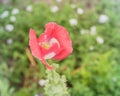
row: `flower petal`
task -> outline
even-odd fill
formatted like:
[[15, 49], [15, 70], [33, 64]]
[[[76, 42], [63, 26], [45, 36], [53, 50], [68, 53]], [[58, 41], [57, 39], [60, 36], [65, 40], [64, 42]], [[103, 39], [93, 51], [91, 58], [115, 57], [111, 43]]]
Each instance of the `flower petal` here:
[[33, 55], [34, 56], [39, 59], [41, 60], [42, 59], [41, 52], [40, 52], [37, 40], [35, 31], [32, 29], [30, 29], [29, 36], [30, 41], [29, 39], [29, 45]]
[[57, 51], [57, 53], [55, 57], [54, 58], [54, 59], [59, 60], [61, 60], [68, 56], [72, 51], [72, 43], [69, 37], [67, 30], [63, 27], [59, 25], [55, 24], [57, 23], [51, 22], [47, 24], [46, 23], [46, 28], [45, 32], [46, 34], [50, 34], [52, 38], [56, 38], [60, 45], [60, 47]]
[[47, 69], [52, 70], [53, 70], [53, 67], [51, 66], [43, 59], [42, 62], [46, 67]]
[[41, 62], [45, 65], [47, 69], [52, 70], [54, 68], [48, 64], [44, 59], [39, 48], [38, 41], [37, 40], [35, 31], [32, 29], [30, 29], [29, 37], [30, 41], [29, 39], [29, 45], [33, 55], [34, 56], [40, 60], [41, 60]]

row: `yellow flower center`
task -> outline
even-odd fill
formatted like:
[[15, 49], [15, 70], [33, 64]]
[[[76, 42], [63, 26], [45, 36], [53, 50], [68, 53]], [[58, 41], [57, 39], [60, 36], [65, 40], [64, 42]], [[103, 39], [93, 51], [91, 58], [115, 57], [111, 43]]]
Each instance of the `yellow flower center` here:
[[50, 44], [47, 42], [43, 42], [42, 45], [43, 48], [48, 49], [50, 48]]

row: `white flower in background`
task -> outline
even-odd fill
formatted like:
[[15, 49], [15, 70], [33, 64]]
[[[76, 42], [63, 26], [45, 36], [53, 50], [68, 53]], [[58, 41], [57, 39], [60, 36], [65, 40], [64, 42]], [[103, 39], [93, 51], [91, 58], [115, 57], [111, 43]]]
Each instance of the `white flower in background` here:
[[78, 23], [77, 19], [72, 18], [72, 19], [69, 20], [70, 25], [73, 26], [77, 25]]
[[16, 21], [16, 17], [15, 16], [11, 16], [10, 19], [11, 22], [15, 22]]
[[12, 24], [7, 24], [5, 27], [6, 30], [10, 32], [13, 31], [14, 27]]
[[89, 48], [91, 51], [94, 50], [94, 46], [92, 44]]
[[46, 84], [46, 80], [42, 79], [41, 80], [40, 79], [38, 83], [40, 86], [44, 86]]
[[74, 8], [77, 6], [75, 4], [71, 4], [71, 7]]
[[91, 35], [95, 35], [96, 33], [96, 26], [92, 26], [90, 29], [90, 33]]
[[31, 12], [32, 10], [32, 5], [28, 5], [26, 8], [26, 11]]
[[106, 15], [103, 14], [99, 16], [99, 23], [106, 23], [109, 19], [110, 18]]
[[15, 8], [12, 10], [12, 14], [14, 15], [19, 13], [19, 9]]
[[84, 10], [81, 8], [77, 8], [77, 13], [81, 15], [82, 14], [84, 13]]
[[56, 2], [62, 2], [62, 0], [56, 0]]
[[43, 96], [43, 95], [39, 93], [40, 94], [36, 94], [33, 96]]
[[96, 39], [96, 40], [99, 44], [103, 44], [104, 43], [104, 39], [102, 37], [98, 36]]
[[83, 29], [81, 29], [80, 32], [81, 36], [82, 35], [86, 34], [87, 30]]
[[55, 13], [56, 12], [59, 10], [58, 6], [52, 6], [51, 8], [51, 12]]
[[4, 11], [1, 15], [0, 17], [3, 19], [4, 18], [8, 17], [9, 13], [9, 11]]
[[13, 39], [12, 38], [8, 38], [10, 39], [7, 39], [6, 43], [7, 41], [7, 45], [8, 43], [9, 45], [13, 43]]
[[117, 79], [118, 78], [114, 77], [111, 79], [115, 82], [117, 82]]

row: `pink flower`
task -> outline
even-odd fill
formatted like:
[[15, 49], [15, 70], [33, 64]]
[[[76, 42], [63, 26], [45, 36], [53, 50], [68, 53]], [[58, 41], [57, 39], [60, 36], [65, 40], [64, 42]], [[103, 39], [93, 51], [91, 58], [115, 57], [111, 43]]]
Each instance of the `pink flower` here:
[[46, 67], [47, 69], [52, 70], [53, 68], [53, 67], [49, 65], [46, 61], [47, 59], [51, 59], [52, 58], [56, 60], [61, 60], [68, 56], [72, 51], [72, 43], [70, 38], [69, 37], [67, 30], [63, 27], [53, 22], [49, 22], [51, 23], [47, 23], [45, 26], [46, 30], [45, 28], [44, 34], [43, 32], [37, 39], [35, 31], [32, 29], [30, 29], [29, 36], [29, 40], [30, 38], [29, 42], [30, 48], [32, 52], [33, 56], [34, 56], [40, 60]]

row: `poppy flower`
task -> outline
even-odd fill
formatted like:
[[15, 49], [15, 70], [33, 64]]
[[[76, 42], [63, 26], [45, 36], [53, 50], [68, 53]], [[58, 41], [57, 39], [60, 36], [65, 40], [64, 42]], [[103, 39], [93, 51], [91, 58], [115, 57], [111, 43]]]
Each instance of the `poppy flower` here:
[[29, 36], [29, 45], [33, 56], [39, 59], [47, 68], [47, 69], [52, 70], [53, 68], [53, 67], [49, 65], [46, 61], [47, 59], [51, 59], [52, 58], [56, 60], [61, 60], [68, 56], [72, 51], [72, 43], [68, 33], [66, 29], [63, 27], [53, 22], [50, 22], [45, 25], [45, 29], [44, 33], [42, 33], [37, 39], [36, 34], [36, 32], [32, 29], [30, 29]]

